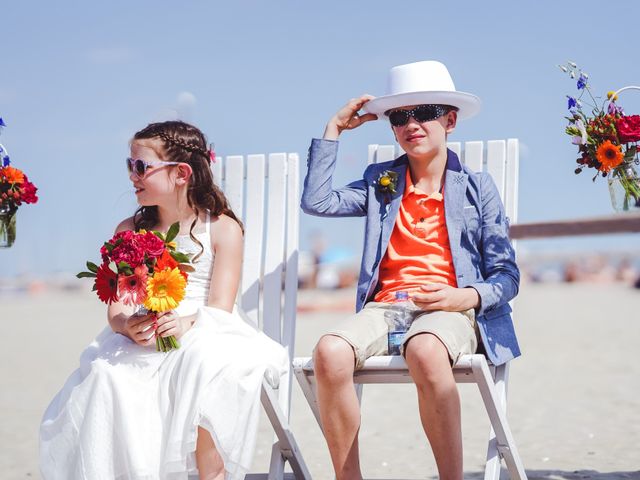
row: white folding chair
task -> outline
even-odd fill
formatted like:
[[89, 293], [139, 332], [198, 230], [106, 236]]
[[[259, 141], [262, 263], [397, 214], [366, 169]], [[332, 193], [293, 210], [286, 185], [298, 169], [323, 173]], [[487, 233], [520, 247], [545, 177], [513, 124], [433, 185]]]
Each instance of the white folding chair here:
[[[294, 348], [297, 288], [299, 208], [299, 159], [297, 154], [276, 153], [267, 155], [248, 155], [246, 159], [242, 156], [229, 156], [219, 159], [213, 166], [215, 182], [223, 189], [232, 209], [243, 222], [245, 230], [245, 243], [241, 287], [239, 293], [239, 304], [252, 322], [288, 350], [289, 358], [293, 358]], [[273, 480], [285, 478], [284, 466], [288, 461], [296, 479], [311, 479], [310, 475], [289, 425], [292, 371], [275, 386], [265, 377], [262, 388], [261, 402], [277, 437], [272, 448], [269, 474], [248, 474], [247, 479], [267, 478]]]
[[[457, 383], [477, 383], [492, 426], [489, 438], [487, 458], [485, 470], [485, 480], [498, 480], [500, 476], [501, 458], [505, 460], [511, 478], [515, 480], [526, 480], [526, 474], [515, 444], [506, 416], [506, 401], [509, 365], [492, 366], [483, 354], [463, 355], [452, 369]], [[475, 171], [488, 171], [495, 181], [506, 209], [507, 215], [513, 223], [517, 220], [519, 148], [517, 139], [490, 141], [486, 142], [486, 162], [484, 155], [484, 146], [482, 141], [465, 142], [463, 152], [459, 142], [449, 143], [448, 147], [457, 153], [462, 162]], [[377, 356], [367, 359], [363, 368], [355, 373], [354, 380], [357, 396], [361, 400], [363, 384], [413, 383], [403, 356]], [[321, 428], [321, 424], [317, 402], [315, 379], [312, 358], [295, 358], [293, 362], [294, 372], [304, 394]], [[401, 152], [392, 145], [369, 145], [369, 164], [395, 159]]]

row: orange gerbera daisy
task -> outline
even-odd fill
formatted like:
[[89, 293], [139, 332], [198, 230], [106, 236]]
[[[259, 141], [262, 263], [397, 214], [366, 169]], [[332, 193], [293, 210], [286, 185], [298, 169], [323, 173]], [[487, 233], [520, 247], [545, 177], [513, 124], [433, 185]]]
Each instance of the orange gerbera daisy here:
[[601, 165], [599, 169], [600, 171], [607, 172], [621, 164], [624, 158], [620, 146], [612, 143], [611, 141], [607, 140], [600, 145], [597, 149], [596, 156]]
[[178, 304], [184, 297], [186, 285], [186, 280], [181, 274], [179, 268], [167, 268], [161, 271], [156, 271], [153, 276], [148, 278], [147, 285], [147, 297], [143, 305], [148, 309], [157, 312], [164, 312], [176, 308]]
[[7, 167], [0, 168], [0, 178], [4, 178], [9, 183], [14, 183], [21, 184], [25, 181], [24, 173], [20, 170], [16, 168], [9, 166], [5, 166]]

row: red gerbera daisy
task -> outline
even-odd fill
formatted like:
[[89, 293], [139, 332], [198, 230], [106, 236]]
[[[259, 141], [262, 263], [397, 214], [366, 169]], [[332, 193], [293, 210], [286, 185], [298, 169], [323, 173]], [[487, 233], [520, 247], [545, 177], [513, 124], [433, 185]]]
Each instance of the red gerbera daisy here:
[[107, 266], [109, 265], [103, 263], [98, 269], [96, 275], [95, 285], [99, 299], [105, 303], [110, 304], [118, 300], [117, 289], [117, 275]]

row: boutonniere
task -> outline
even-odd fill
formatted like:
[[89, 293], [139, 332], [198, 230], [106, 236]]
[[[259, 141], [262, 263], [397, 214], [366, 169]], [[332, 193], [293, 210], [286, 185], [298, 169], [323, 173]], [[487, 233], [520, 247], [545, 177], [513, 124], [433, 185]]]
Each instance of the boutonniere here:
[[398, 173], [394, 171], [390, 170], [386, 170], [381, 172], [377, 180], [376, 185], [379, 191], [386, 193], [396, 194], [396, 190], [398, 177]]

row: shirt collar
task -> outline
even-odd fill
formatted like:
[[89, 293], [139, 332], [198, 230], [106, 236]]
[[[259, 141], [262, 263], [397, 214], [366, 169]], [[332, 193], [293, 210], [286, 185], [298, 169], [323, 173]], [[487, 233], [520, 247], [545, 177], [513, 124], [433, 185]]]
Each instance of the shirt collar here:
[[428, 200], [443, 201], [443, 195], [444, 185], [440, 192], [435, 192], [430, 195], [419, 189], [415, 187], [412, 181], [411, 177], [409, 163], [406, 168], [405, 187], [403, 199], [407, 197], [412, 194], [416, 195], [417, 197], [421, 197], [421, 201], [425, 202]]

